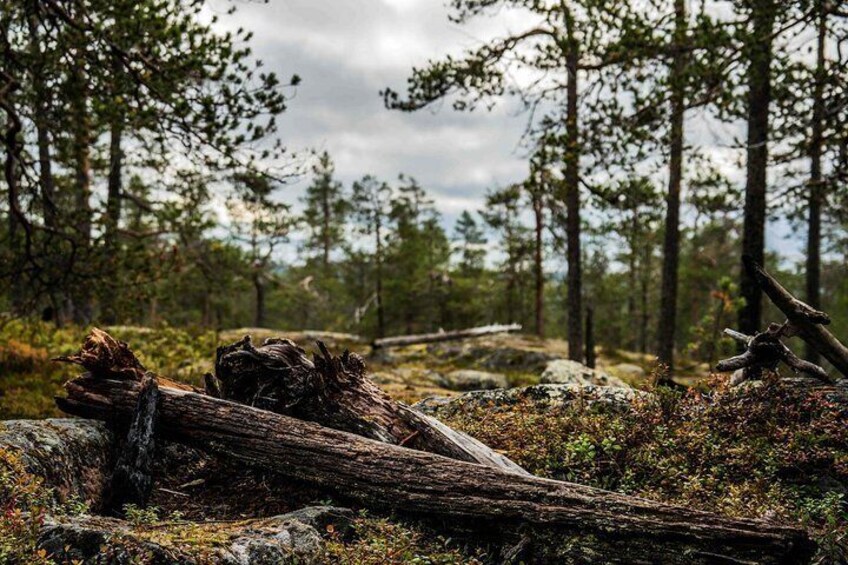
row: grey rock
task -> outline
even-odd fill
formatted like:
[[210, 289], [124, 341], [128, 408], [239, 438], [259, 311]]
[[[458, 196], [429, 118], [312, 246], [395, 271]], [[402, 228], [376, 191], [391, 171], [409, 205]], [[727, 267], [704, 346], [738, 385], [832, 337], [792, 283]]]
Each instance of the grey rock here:
[[309, 506], [288, 513], [276, 518], [285, 519], [293, 519], [316, 529], [319, 533], [323, 534], [328, 532], [328, 528], [332, 527], [333, 531], [342, 536], [348, 535], [352, 527], [352, 524], [356, 517], [356, 513], [351, 509], [342, 507], [330, 506]]
[[588, 385], [595, 385], [613, 387], [629, 387], [626, 383], [618, 378], [588, 367], [576, 361], [563, 359], [557, 359], [548, 363], [540, 378], [540, 383], [555, 384]]
[[501, 374], [475, 370], [456, 370], [444, 375], [443, 386], [448, 389], [465, 391], [472, 390], [489, 390], [499, 388], [506, 388], [508, 383], [505, 375]]
[[316, 529], [297, 520], [284, 516], [269, 519], [271, 526], [264, 524], [262, 530], [257, 532], [248, 530], [244, 536], [239, 537], [225, 550], [221, 554], [222, 561], [228, 565], [275, 565], [285, 563], [317, 563], [323, 551], [324, 543]]
[[487, 391], [477, 391], [469, 392], [454, 398], [436, 397], [427, 398], [415, 404], [414, 408], [431, 415], [441, 417], [448, 417], [479, 408], [498, 410], [507, 410], [519, 403], [529, 403], [536, 409], [541, 411], [573, 405], [618, 410], [628, 410], [636, 399], [649, 398], [651, 394], [630, 388], [569, 384], [541, 384], [525, 387]]
[[[95, 516], [82, 515], [78, 516], [47, 517], [39, 533], [38, 546], [46, 551], [57, 562], [79, 562], [85, 565], [97, 565], [104, 564], [127, 565], [141, 562], [158, 565], [190, 564], [211, 562], [229, 565], [275, 565], [287, 563], [318, 563], [323, 555], [324, 541], [315, 528], [287, 515], [235, 524], [227, 534], [230, 540], [223, 546], [211, 539], [208, 546], [204, 546], [196, 540], [182, 544], [178, 536], [166, 546], [150, 541], [140, 531], [150, 526], [136, 526], [124, 520]], [[156, 526], [162, 528], [180, 526]]]
[[75, 419], [47, 419], [43, 420], [11, 420], [0, 423], [0, 447], [20, 452], [27, 471], [42, 478], [45, 486], [53, 488], [61, 502], [73, 496], [85, 502], [93, 509], [98, 509], [102, 501], [102, 494], [110, 475], [113, 458], [113, 435], [103, 423], [91, 420]]
[[45, 550], [50, 558], [59, 563], [81, 563], [85, 565], [98, 565], [107, 563], [111, 565], [128, 565], [138, 563], [142, 557], [146, 563], [154, 565], [173, 565], [186, 564], [191, 565], [197, 562], [186, 555], [178, 555], [158, 544], [136, 538], [129, 533], [126, 522], [112, 518], [84, 516], [56, 518], [47, 517], [39, 535], [38, 547]]

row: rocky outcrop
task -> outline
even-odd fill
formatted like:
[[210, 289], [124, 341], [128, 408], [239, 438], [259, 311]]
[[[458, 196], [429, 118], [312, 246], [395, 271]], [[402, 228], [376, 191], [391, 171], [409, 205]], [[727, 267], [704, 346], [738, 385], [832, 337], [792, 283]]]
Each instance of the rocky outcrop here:
[[422, 412], [439, 417], [447, 417], [477, 408], [488, 408], [496, 410], [507, 410], [519, 403], [529, 403], [539, 410], [545, 410], [580, 403], [584, 406], [602, 406], [609, 409], [628, 410], [634, 400], [649, 398], [649, 393], [629, 388], [571, 384], [541, 384], [527, 387], [469, 392], [455, 398], [432, 397], [419, 402], [413, 406]]
[[505, 374], [466, 369], [453, 371], [443, 376], [443, 386], [448, 389], [460, 391], [481, 390], [488, 390], [507, 387], [508, 383]]
[[113, 435], [102, 422], [78, 419], [47, 419], [43, 420], [13, 420], [0, 422], [0, 448], [13, 450], [19, 453], [28, 472], [42, 478], [45, 486], [53, 489], [61, 502], [73, 497], [85, 502], [94, 510], [100, 507], [103, 492], [109, 478], [113, 461]]
[[206, 523], [172, 522], [149, 524], [135, 524], [119, 519], [85, 515], [47, 518], [40, 534], [38, 544], [53, 559], [59, 562], [71, 562], [89, 565], [104, 563], [119, 565], [142, 562], [163, 565], [218, 563], [229, 565], [276, 565], [286, 563], [318, 563], [323, 555], [324, 541], [317, 528], [309, 523], [330, 525], [334, 514], [345, 524], [350, 524], [352, 511], [337, 508], [332, 515], [318, 509], [304, 509], [296, 513], [239, 522], [210, 522]]
[[621, 379], [588, 367], [576, 361], [564, 359], [559, 359], [548, 362], [540, 378], [541, 383], [554, 384], [593, 385], [613, 387], [629, 387], [626, 383]]

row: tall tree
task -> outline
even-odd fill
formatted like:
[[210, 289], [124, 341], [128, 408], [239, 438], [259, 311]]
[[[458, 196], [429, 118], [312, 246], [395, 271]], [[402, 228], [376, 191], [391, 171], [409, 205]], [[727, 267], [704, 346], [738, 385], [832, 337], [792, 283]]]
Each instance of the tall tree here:
[[[450, 20], [464, 25], [482, 14], [512, 9], [533, 13], [533, 21], [519, 31], [487, 42], [478, 48], [466, 51], [462, 57], [432, 61], [424, 68], [414, 69], [409, 79], [405, 100], [389, 88], [382, 93], [387, 107], [408, 111], [415, 111], [446, 97], [454, 98], [453, 108], [459, 110], [472, 110], [484, 101], [489, 108], [494, 107], [493, 99], [506, 94], [518, 96], [534, 117], [540, 108], [547, 119], [542, 123], [533, 122], [529, 130], [562, 131], [559, 155], [564, 171], [557, 197], [564, 207], [568, 271], [568, 338], [570, 359], [583, 360], [580, 191], [581, 187], [581, 156], [585, 154], [586, 137], [592, 133], [580, 128], [580, 106], [586, 102], [587, 93], [603, 97], [603, 87], [591, 88], [590, 77], [599, 75], [602, 70], [627, 62], [629, 54], [614, 43], [621, 34], [618, 28], [632, 9], [630, 2], [615, 0], [594, 1], [580, 0], [572, 2], [527, 0], [452, 0]], [[511, 83], [509, 78], [515, 75], [533, 76], [529, 83]], [[549, 114], [544, 111], [553, 108]]]
[[[749, 256], [759, 264], [764, 264], [769, 126], [769, 109], [771, 101], [771, 68], [774, 27], [778, 7], [774, 0], [743, 0], [750, 22], [750, 29], [745, 33], [744, 48], [747, 61], [747, 83], [746, 110], [747, 116], [746, 173], [742, 253]], [[760, 330], [762, 306], [761, 291], [756, 281], [742, 267], [740, 288], [745, 304], [739, 312], [739, 330], [751, 336]]]
[[666, 198], [666, 213], [664, 234], [660, 313], [657, 335], [658, 343], [657, 354], [659, 362], [666, 366], [669, 375], [673, 370], [677, 305], [677, 294], [680, 247], [679, 222], [683, 168], [685, 92], [684, 79], [686, 61], [685, 49], [688, 26], [686, 7], [686, 0], [674, 0], [674, 19], [673, 52], [669, 81], [671, 118], [669, 132], [669, 154], [668, 187]]
[[312, 169], [313, 182], [306, 190], [304, 200], [305, 208], [303, 214], [304, 222], [309, 230], [309, 236], [304, 245], [307, 249], [312, 249], [317, 251], [324, 274], [329, 270], [331, 252], [342, 244], [344, 237], [344, 224], [350, 205], [343, 191], [342, 184], [334, 179], [334, 166], [330, 155], [325, 151], [319, 157]]
[[368, 175], [353, 183], [352, 192], [353, 215], [362, 233], [373, 236], [373, 248], [371, 252], [373, 260], [374, 290], [376, 305], [377, 326], [376, 337], [384, 337], [386, 333], [386, 322], [384, 304], [384, 257], [389, 217], [391, 213], [391, 199], [392, 191], [389, 185]]
[[289, 234], [295, 223], [295, 219], [289, 215], [289, 207], [275, 198], [275, 191], [280, 185], [263, 176], [251, 174], [240, 174], [235, 177], [237, 198], [230, 200], [230, 212], [232, 217], [233, 235], [237, 240], [246, 245], [250, 270], [250, 278], [255, 292], [255, 313], [253, 323], [255, 327], [265, 327], [267, 318], [266, 313], [266, 298], [268, 282], [273, 280], [274, 252], [280, 244], [288, 241]]
[[460, 258], [459, 267], [462, 272], [468, 274], [480, 273], [485, 265], [484, 261], [487, 252], [483, 246], [488, 242], [484, 233], [474, 218], [467, 210], [463, 210], [456, 222], [454, 230], [454, 240], [458, 242], [460, 249]]

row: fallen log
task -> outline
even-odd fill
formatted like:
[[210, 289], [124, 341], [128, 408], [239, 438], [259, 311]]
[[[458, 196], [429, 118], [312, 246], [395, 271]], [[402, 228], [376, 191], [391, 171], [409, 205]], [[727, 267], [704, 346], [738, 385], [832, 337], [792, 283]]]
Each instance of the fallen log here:
[[[526, 534], [549, 541], [533, 545], [533, 560], [562, 559], [566, 547], [570, 562], [647, 563], [808, 563], [815, 546], [802, 530], [751, 519], [732, 519], [579, 485], [518, 474], [383, 443], [256, 408], [183, 390], [161, 388], [159, 406], [160, 430], [169, 438], [234, 457], [239, 461], [322, 487], [371, 507], [402, 512], [443, 521], [445, 526], [499, 535], [505, 539]], [[56, 399], [62, 410], [83, 417], [126, 420], [135, 410], [141, 385], [136, 381], [104, 379], [84, 376], [66, 383], [68, 397]], [[555, 554], [544, 554], [550, 543], [556, 544]]]
[[[317, 342], [320, 352], [310, 361], [305, 351], [289, 339], [269, 338], [259, 347], [254, 346], [249, 335], [233, 344], [217, 349], [214, 374], [205, 375], [205, 388], [208, 395], [249, 405], [385, 442], [431, 452], [464, 461], [474, 462], [520, 474], [529, 474], [517, 464], [470, 436], [452, 429], [433, 418], [392, 399], [367, 377], [365, 364], [361, 357], [346, 351], [340, 356], [332, 356], [322, 342]], [[82, 365], [98, 378], [125, 380], [143, 380], [146, 371], [127, 345], [95, 327], [87, 337], [79, 353], [59, 360]], [[157, 376], [159, 386], [189, 390], [193, 388]]]
[[332, 356], [322, 342], [318, 342], [319, 352], [310, 361], [304, 350], [288, 339], [268, 339], [262, 346], [254, 347], [249, 335], [234, 344], [219, 348], [216, 355], [215, 376], [207, 375], [207, 391], [210, 395], [306, 420], [380, 441], [438, 454], [463, 461], [474, 462], [516, 473], [527, 474], [520, 466], [472, 437], [454, 430], [431, 417], [416, 411], [392, 399], [367, 377], [365, 362], [360, 356], [346, 351], [340, 356]]
[[372, 342], [372, 346], [376, 349], [380, 348], [393, 347], [458, 340], [496, 334], [520, 331], [522, 327], [520, 324], [510, 324], [506, 325], [496, 324], [491, 325], [452, 331], [442, 331], [433, 333], [398, 336], [376, 339]]

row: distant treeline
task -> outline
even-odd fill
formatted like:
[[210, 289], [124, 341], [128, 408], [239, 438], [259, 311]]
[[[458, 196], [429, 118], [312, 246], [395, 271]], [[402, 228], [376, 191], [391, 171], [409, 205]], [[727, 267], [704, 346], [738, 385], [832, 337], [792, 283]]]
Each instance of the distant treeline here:
[[[499, 18], [510, 9], [532, 14], [532, 25], [480, 43], [460, 56], [433, 61], [412, 71], [405, 93], [382, 92], [388, 109], [411, 112], [448, 98], [456, 111], [492, 107], [499, 97], [514, 96], [528, 109], [528, 179], [490, 192], [481, 211], [466, 211], [447, 232], [426, 190], [404, 175], [389, 183], [367, 175], [348, 187], [336, 181], [330, 155], [315, 156], [302, 213], [296, 213], [280, 196], [301, 161], [285, 154], [275, 124], [300, 77], [282, 81], [251, 55], [248, 30], [225, 34], [207, 16], [203, 0], [51, 0], [4, 3], [0, 8], [0, 102], [4, 172], [1, 210], [6, 221], [0, 240], [2, 309], [16, 316], [40, 316], [58, 323], [195, 324], [211, 327], [257, 325], [284, 328], [324, 328], [383, 335], [465, 327], [490, 322], [519, 322], [538, 334], [567, 337], [572, 358], [582, 359], [587, 309], [592, 309], [597, 343], [653, 353], [670, 366], [677, 350], [709, 362], [721, 352], [720, 331], [726, 324], [751, 334], [779, 315], [762, 311], [761, 293], [738, 268], [742, 252], [775, 268], [787, 266], [766, 254], [765, 227], [770, 216], [796, 229], [807, 250], [804, 259], [781, 276], [798, 295], [835, 316], [835, 333], [846, 335], [845, 240], [848, 163], [848, 10], [843, 2], [754, 0], [692, 3], [684, 0], [536, 2], [453, 0], [449, 17], [460, 26], [484, 14]], [[744, 156], [745, 186], [730, 181], [691, 132], [721, 122], [746, 126], [747, 138], [717, 140]], [[283, 265], [280, 247], [297, 241], [298, 259]]]

